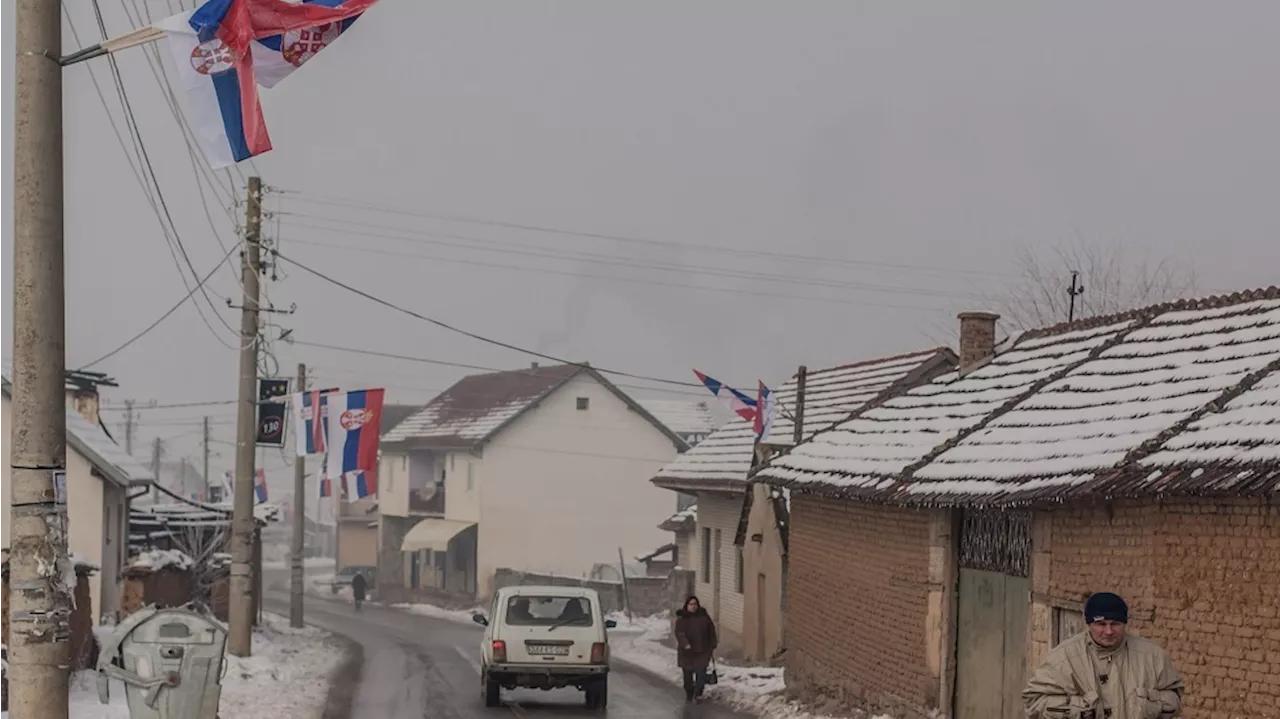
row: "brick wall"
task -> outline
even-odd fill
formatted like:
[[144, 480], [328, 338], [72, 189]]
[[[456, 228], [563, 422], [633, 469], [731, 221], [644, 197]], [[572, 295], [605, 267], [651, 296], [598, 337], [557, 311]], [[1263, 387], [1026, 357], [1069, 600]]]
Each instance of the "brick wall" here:
[[862, 708], [886, 710], [899, 716], [912, 716], [923, 708], [937, 705], [937, 680], [929, 670], [926, 654], [926, 631], [929, 591], [930, 515], [925, 512], [814, 497], [797, 493], [793, 495], [787, 592], [788, 611], [786, 673], [788, 687], [810, 697], [825, 696]]
[[1061, 611], [1075, 609], [1093, 591], [1114, 591], [1124, 596], [1131, 606], [1131, 630], [1158, 642], [1168, 650], [1187, 681], [1183, 716], [1187, 719], [1270, 719], [1280, 717], [1280, 507], [1256, 502], [1133, 503], [1052, 512], [1048, 552], [1050, 600]]

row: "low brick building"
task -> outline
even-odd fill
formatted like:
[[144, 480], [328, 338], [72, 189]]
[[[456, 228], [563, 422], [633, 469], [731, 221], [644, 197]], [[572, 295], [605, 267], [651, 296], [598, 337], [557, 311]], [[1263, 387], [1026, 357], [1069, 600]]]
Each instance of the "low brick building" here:
[[[960, 719], [1023, 717], [1019, 696], [1029, 669], [1056, 643], [1082, 629], [1081, 602], [1094, 591], [1117, 591], [1130, 601], [1133, 631], [1164, 644], [1187, 679], [1183, 716], [1198, 719], [1280, 717], [1280, 507], [1274, 505], [1280, 483], [1280, 289], [1173, 303], [1026, 333], [1000, 353], [981, 341], [962, 342], [961, 371], [908, 392], [817, 435], [760, 471], [754, 481], [791, 488], [787, 678], [790, 686], [903, 716], [925, 716], [933, 710]], [[994, 316], [970, 315], [968, 322], [994, 326]], [[985, 325], [977, 337], [994, 337]]]

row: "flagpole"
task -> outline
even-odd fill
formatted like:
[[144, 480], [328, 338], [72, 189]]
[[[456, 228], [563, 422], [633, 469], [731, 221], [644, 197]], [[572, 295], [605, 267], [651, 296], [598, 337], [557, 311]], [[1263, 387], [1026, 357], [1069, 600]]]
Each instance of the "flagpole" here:
[[112, 53], [117, 52], [161, 39], [166, 35], [165, 31], [152, 26], [140, 28], [120, 36], [81, 49], [59, 58], [58, 63], [64, 67]]

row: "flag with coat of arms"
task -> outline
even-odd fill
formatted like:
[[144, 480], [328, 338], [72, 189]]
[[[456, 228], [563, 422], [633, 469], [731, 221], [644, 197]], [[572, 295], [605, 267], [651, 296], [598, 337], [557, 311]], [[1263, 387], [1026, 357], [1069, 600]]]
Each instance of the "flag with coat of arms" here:
[[381, 417], [385, 390], [380, 388], [335, 393], [327, 397], [327, 452], [325, 474], [329, 479], [340, 478], [347, 493], [353, 491], [357, 499], [376, 495], [378, 490], [377, 477]]
[[191, 124], [198, 143], [213, 169], [220, 169], [272, 150], [256, 86], [274, 87], [343, 33], [375, 0], [209, 0], [195, 10], [167, 18], [155, 26], [166, 33], [177, 76], [187, 94]]

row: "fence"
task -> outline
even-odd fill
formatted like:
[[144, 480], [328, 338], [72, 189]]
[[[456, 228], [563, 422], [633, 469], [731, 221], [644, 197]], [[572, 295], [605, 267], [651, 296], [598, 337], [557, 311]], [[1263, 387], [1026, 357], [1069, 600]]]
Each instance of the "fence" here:
[[582, 587], [594, 589], [599, 595], [603, 612], [623, 612], [629, 596], [632, 614], [639, 616], [649, 616], [676, 609], [693, 590], [694, 576], [692, 572], [681, 570], [672, 571], [667, 577], [627, 577], [626, 593], [622, 582], [567, 577], [501, 568], [494, 573], [494, 590], [511, 586], [541, 585]]

